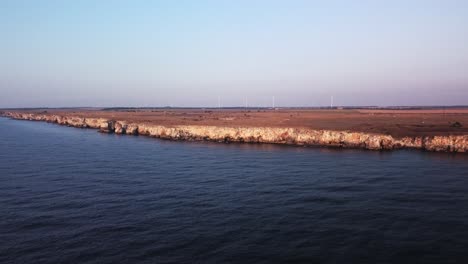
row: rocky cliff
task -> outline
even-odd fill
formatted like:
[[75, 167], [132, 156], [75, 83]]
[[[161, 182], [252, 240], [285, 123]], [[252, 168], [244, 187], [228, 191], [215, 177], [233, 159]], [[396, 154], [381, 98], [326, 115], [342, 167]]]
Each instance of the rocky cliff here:
[[133, 135], [143, 135], [160, 138], [176, 140], [203, 140], [221, 142], [267, 143], [314, 146], [328, 146], [350, 148], [360, 148], [372, 150], [384, 150], [410, 148], [432, 151], [457, 152], [468, 152], [468, 135], [448, 136], [428, 136], [395, 138], [389, 135], [344, 131], [318, 130], [295, 128], [261, 127], [230, 127], [208, 126], [164, 126], [141, 123], [132, 123], [121, 120], [110, 120], [102, 118], [87, 118], [69, 115], [65, 116], [43, 113], [2, 112], [1, 115], [16, 119], [42, 121], [82, 128], [93, 128], [105, 133], [111, 133]]

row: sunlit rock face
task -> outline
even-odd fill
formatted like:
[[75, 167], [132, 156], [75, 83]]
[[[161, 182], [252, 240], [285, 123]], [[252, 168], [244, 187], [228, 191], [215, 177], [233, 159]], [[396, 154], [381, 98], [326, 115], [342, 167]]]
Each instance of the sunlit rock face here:
[[194, 126], [190, 125], [180, 126], [162, 126], [158, 125], [129, 123], [122, 120], [118, 121], [101, 118], [86, 118], [74, 116], [63, 116], [44, 113], [38, 114], [15, 112], [2, 112], [1, 115], [15, 119], [41, 121], [50, 122], [73, 127], [98, 129], [100, 132], [133, 135], [141, 135], [174, 140], [203, 140], [221, 142], [267, 143], [314, 146], [327, 146], [349, 148], [360, 148], [372, 150], [386, 150], [406, 148], [411, 148], [431, 151], [452, 152], [468, 152], [468, 135], [451, 136], [413, 137], [394, 138], [390, 135], [354, 132], [348, 131], [317, 130], [293, 128], [259, 127], [233, 127], [211, 126]]
[[114, 133], [115, 131], [115, 126], [116, 122], [112, 120], [107, 120], [100, 123], [99, 131], [103, 133]]
[[125, 122], [123, 121], [116, 121], [114, 127], [114, 133], [119, 134], [126, 134], [126, 130], [127, 126]]

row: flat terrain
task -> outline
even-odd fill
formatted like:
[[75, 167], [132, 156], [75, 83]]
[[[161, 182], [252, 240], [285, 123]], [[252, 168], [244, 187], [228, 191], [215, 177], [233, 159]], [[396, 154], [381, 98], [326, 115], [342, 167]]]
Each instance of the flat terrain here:
[[[176, 125], [199, 125], [222, 126], [244, 126], [251, 127], [255, 126], [284, 127], [338, 130], [343, 130], [389, 134], [395, 137], [429, 135], [459, 135], [468, 134], [468, 109], [458, 109], [388, 110], [359, 109], [347, 110], [290, 109], [237, 109], [233, 110], [227, 109], [143, 109], [109, 110], [70, 109], [18, 110], [22, 112], [46, 112], [50, 114], [72, 115], [86, 117], [97, 117], [141, 123], [156, 124], [169, 126]], [[454, 125], [457, 121], [462, 126]]]

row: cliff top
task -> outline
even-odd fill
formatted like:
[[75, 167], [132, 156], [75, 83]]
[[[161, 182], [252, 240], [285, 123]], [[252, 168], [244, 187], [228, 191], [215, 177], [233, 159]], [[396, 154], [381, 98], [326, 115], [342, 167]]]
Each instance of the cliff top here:
[[276, 110], [258, 109], [237, 109], [233, 110], [223, 109], [139, 109], [103, 110], [77, 109], [35, 109], [33, 110], [16, 110], [11, 112], [56, 114], [57, 115], [102, 118], [127, 121], [131, 122], [164, 125], [168, 126], [179, 125], [192, 125], [262, 127], [285, 127], [336, 130], [346, 130], [358, 132], [387, 134], [396, 137], [412, 136], [459, 135], [468, 135], [468, 109], [450, 109], [398, 110], [374, 110], [370, 109], [340, 110], [280, 109]]

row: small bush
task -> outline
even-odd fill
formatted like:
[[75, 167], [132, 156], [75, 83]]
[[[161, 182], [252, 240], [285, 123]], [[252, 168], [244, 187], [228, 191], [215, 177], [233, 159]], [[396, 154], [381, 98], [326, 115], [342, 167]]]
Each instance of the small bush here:
[[461, 128], [462, 126], [463, 125], [459, 122], [457, 121], [453, 123], [449, 126], [456, 128]]

